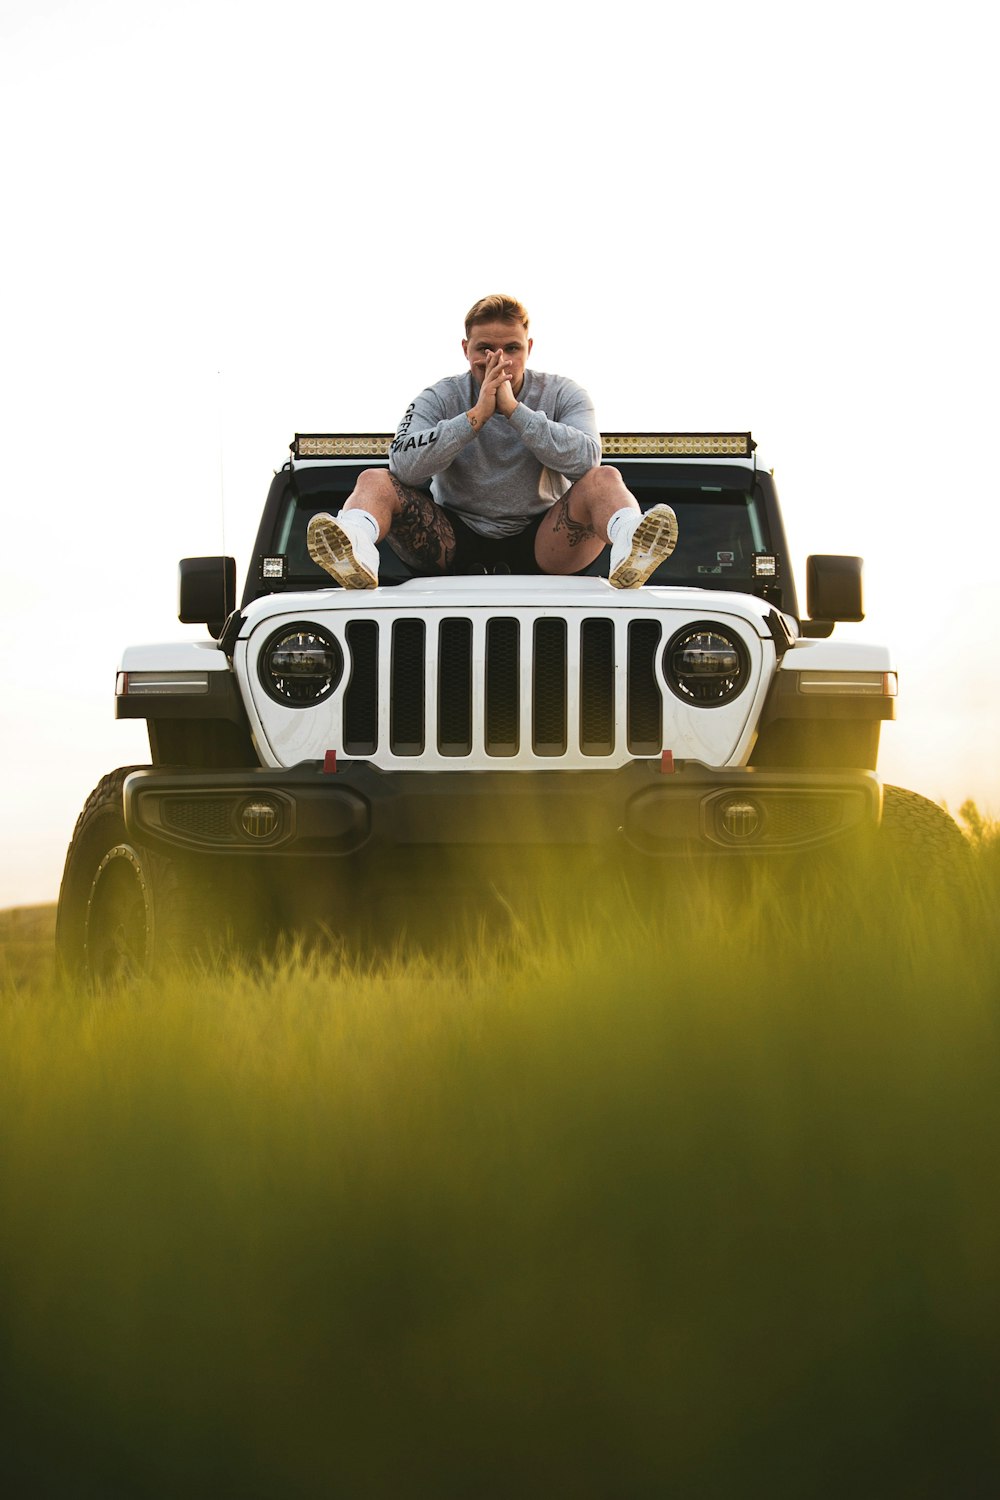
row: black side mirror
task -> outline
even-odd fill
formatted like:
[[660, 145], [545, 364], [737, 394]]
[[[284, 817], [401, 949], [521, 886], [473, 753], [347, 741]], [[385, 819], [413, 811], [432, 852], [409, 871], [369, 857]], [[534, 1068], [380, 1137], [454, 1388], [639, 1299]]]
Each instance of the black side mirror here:
[[807, 606], [810, 617], [817, 622], [858, 622], [864, 619], [863, 592], [863, 558], [854, 556], [814, 555], [807, 558]]
[[235, 607], [236, 581], [236, 562], [232, 556], [184, 558], [179, 563], [179, 593], [178, 616], [182, 623], [206, 624], [216, 638], [220, 634], [224, 623]]

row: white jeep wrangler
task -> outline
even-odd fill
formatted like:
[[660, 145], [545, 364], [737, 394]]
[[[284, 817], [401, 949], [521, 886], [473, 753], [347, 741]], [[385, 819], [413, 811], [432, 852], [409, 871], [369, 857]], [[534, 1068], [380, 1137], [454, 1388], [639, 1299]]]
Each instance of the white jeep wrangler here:
[[[813, 556], [807, 562], [807, 617], [800, 612], [774, 483], [749, 434], [605, 434], [602, 447], [644, 509], [666, 499], [677, 513], [680, 539], [672, 556], [641, 590], [617, 591], [606, 582], [608, 551], [582, 576], [413, 577], [384, 543], [377, 590], [341, 590], [309, 559], [307, 524], [317, 511], [338, 511], [361, 469], [387, 462], [389, 436], [297, 435], [270, 488], [242, 601], [236, 608], [233, 558], [188, 558], [180, 563], [180, 620], [209, 626], [207, 641], [130, 647], [117, 674], [116, 716], [147, 720], [152, 765], [123, 768], [104, 778], [83, 809], [69, 850], [60, 896], [56, 941], [68, 969], [99, 979], [144, 968], [171, 951], [189, 952], [218, 923], [254, 930], [275, 913], [276, 893], [295, 887], [319, 920], [335, 927], [351, 896], [409, 870], [453, 872], [462, 850], [525, 852], [525, 845], [566, 846], [582, 857], [614, 856], [639, 865], [693, 853], [724, 859], [815, 850], [877, 825], [890, 808], [875, 772], [881, 723], [895, 714], [896, 674], [885, 646], [831, 641], [834, 622], [862, 620], [862, 562], [858, 557]], [[942, 811], [914, 794], [891, 792], [894, 815], [945, 837]]]

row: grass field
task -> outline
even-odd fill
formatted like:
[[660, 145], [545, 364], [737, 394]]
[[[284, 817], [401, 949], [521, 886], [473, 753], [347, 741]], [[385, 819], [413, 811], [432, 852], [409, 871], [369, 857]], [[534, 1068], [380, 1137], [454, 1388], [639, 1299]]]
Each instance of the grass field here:
[[196, 973], [97, 997], [60, 987], [47, 955], [45, 913], [4, 915], [0, 1106], [0, 1478], [11, 1496], [472, 1497], [989, 1497], [1000, 1489], [1000, 932], [1000, 843], [980, 825], [965, 870], [948, 876], [871, 861], [815, 871], [810, 878], [673, 879], [639, 908], [621, 890], [505, 897], [509, 923], [464, 943], [364, 958], [294, 953], [271, 965]]

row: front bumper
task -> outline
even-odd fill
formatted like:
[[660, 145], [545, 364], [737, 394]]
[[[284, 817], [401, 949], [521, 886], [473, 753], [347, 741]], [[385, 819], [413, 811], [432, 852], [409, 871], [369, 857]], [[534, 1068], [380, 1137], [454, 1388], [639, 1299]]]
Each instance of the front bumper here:
[[292, 769], [213, 772], [150, 769], [133, 772], [124, 783], [124, 813], [130, 834], [146, 843], [208, 854], [341, 858], [418, 847], [514, 848], [540, 845], [635, 851], [648, 855], [781, 853], [821, 846], [877, 825], [881, 815], [881, 785], [871, 771], [791, 771], [755, 768], [720, 770], [689, 762], [666, 774], [658, 761], [641, 760], [612, 771], [507, 773], [499, 772], [383, 772], [365, 762], [348, 762], [331, 775], [312, 762]]

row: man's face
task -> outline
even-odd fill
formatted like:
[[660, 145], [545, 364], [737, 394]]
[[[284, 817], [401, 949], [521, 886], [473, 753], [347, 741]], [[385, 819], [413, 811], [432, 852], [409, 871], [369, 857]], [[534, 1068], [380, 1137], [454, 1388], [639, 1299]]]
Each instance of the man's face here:
[[523, 383], [525, 367], [533, 343], [523, 325], [518, 322], [495, 321], [472, 325], [468, 338], [462, 341], [462, 347], [476, 381], [481, 385], [485, 371], [487, 356], [493, 351], [502, 350], [514, 395], [518, 393]]

